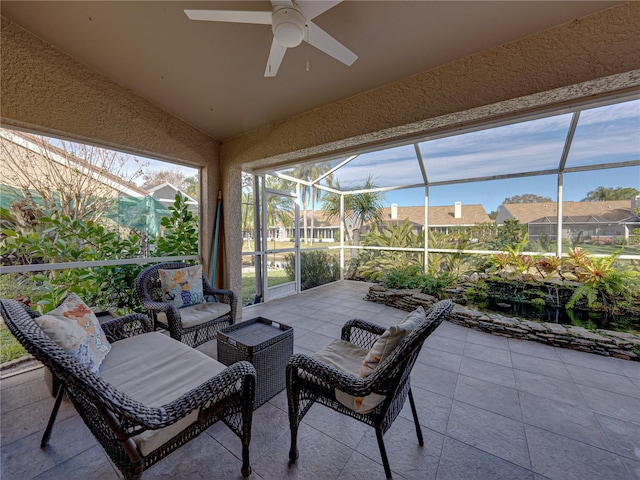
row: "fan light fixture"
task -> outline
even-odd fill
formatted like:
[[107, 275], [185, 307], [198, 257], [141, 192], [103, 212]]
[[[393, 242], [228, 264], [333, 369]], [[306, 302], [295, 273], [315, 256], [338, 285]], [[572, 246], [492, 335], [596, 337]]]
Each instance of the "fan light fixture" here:
[[305, 27], [306, 21], [303, 13], [294, 7], [287, 7], [278, 9], [273, 12], [272, 23], [272, 29], [275, 39], [281, 44], [289, 48], [296, 47], [303, 41], [305, 34]]

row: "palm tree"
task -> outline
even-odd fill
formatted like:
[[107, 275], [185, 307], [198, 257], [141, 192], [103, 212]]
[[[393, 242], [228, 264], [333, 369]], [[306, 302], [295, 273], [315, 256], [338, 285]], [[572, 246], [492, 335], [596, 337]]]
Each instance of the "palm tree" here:
[[[291, 228], [294, 223], [294, 210], [292, 207], [291, 199], [278, 195], [268, 195], [267, 200], [267, 219], [274, 224], [281, 223], [285, 229]], [[265, 187], [275, 190], [284, 191], [291, 191], [293, 188], [293, 182], [275, 177], [267, 176]]]
[[[249, 234], [248, 236], [249, 225], [253, 225], [254, 213], [254, 202], [253, 179], [253, 175], [246, 173], [242, 173], [242, 186], [241, 201], [242, 209], [241, 213], [242, 217], [242, 233], [243, 239], [246, 237], [249, 243]], [[252, 235], [255, 235], [255, 225], [252, 229]]]
[[[345, 196], [344, 203], [344, 219], [343, 221], [348, 240], [351, 240], [353, 246], [359, 246], [362, 227], [369, 223], [379, 223], [383, 220], [382, 211], [384, 204], [385, 196], [382, 192], [365, 191], [370, 190], [377, 188], [370, 174], [363, 185], [359, 187], [355, 187], [354, 190], [366, 190], [363, 192]], [[325, 196], [323, 208], [326, 218], [330, 220], [340, 215], [340, 195], [331, 193]], [[359, 259], [359, 250], [355, 248], [352, 254], [352, 258]], [[338, 181], [335, 188], [340, 188]]]
[[[311, 185], [300, 184], [300, 195], [303, 220], [303, 236], [305, 244], [308, 244], [307, 219], [307, 208], [310, 202], [314, 212], [315, 208], [315, 202], [320, 200], [322, 192]], [[313, 182], [325, 173], [330, 170], [331, 166], [329, 163], [317, 163], [304, 165], [295, 168], [291, 175], [306, 182]], [[314, 215], [311, 218], [311, 230], [313, 239], [314, 219]], [[330, 181], [330, 175], [326, 178]]]

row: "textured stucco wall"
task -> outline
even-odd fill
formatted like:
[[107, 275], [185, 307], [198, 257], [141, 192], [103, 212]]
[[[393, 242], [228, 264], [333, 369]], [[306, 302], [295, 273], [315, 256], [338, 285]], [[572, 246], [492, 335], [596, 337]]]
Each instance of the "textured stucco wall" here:
[[[416, 137], [427, 133], [571, 102], [640, 88], [640, 2], [630, 2], [465, 58], [301, 115], [224, 142], [221, 148], [223, 174], [232, 169], [272, 166], [301, 159], [316, 158], [369, 146]], [[226, 210], [229, 265], [239, 265], [241, 260], [240, 196], [239, 188], [230, 188]], [[241, 285], [240, 272], [231, 272], [231, 286]]]
[[35, 129], [42, 133], [65, 136], [75, 139], [95, 142], [116, 148], [125, 148], [129, 151], [176, 161], [195, 167], [207, 166], [213, 158], [217, 163], [219, 156], [218, 143], [198, 130], [118, 85], [104, 76], [92, 70], [3, 17], [1, 25], [1, 92], [2, 96], [1, 109], [2, 122], [6, 125]]
[[220, 187], [219, 144], [210, 137], [127, 90], [70, 57], [3, 17], [1, 21], [1, 54], [0, 111], [3, 125], [10, 126], [86, 142], [138, 154], [176, 162], [194, 167], [201, 167], [202, 200], [200, 205], [202, 232], [200, 237], [205, 266], [209, 263], [208, 256], [214, 219], [217, 192]]

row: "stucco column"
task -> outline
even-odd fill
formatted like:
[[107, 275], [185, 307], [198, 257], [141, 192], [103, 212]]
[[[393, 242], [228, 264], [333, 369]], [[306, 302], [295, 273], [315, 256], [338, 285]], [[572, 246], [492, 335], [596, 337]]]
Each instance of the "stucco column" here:
[[242, 168], [235, 166], [226, 168], [222, 166], [221, 171], [223, 198], [224, 240], [224, 247], [219, 254], [224, 260], [225, 265], [229, 267], [224, 269], [223, 283], [238, 295], [238, 320], [242, 317], [241, 299], [242, 289], [242, 218], [241, 204], [242, 200]]

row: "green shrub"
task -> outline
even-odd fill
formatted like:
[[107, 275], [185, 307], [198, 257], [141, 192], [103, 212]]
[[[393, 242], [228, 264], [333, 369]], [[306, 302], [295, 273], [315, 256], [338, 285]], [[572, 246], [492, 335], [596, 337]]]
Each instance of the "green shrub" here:
[[451, 284], [455, 282], [455, 277], [449, 274], [443, 274], [435, 276], [431, 275], [425, 275], [418, 266], [407, 266], [409, 267], [400, 268], [389, 271], [384, 277], [383, 283], [386, 288], [403, 289], [412, 289], [419, 288], [421, 292], [439, 298], [443, 298], [445, 291]]
[[456, 279], [454, 276], [447, 273], [437, 276], [425, 276], [425, 280], [424, 284], [422, 288], [422, 293], [428, 294], [436, 297], [440, 299], [444, 298], [446, 289], [454, 283], [455, 283]]
[[[52, 218], [40, 217], [32, 233], [8, 229], [2, 231], [3, 237], [0, 242], [0, 252], [4, 258], [26, 259], [32, 262], [53, 263], [110, 260], [145, 257], [146, 244], [135, 231], [125, 235], [97, 222], [72, 219], [66, 216]], [[77, 293], [88, 305], [102, 309], [114, 309], [121, 313], [144, 310], [139, 304], [133, 287], [135, 278], [144, 266], [130, 264], [109, 266], [77, 268], [62, 270], [50, 270], [31, 276], [24, 274], [15, 278], [20, 278], [25, 288], [23, 292], [14, 287], [1, 291], [4, 298], [15, 298], [22, 295], [30, 297], [42, 314], [58, 306], [69, 292]], [[175, 256], [196, 254], [198, 250], [198, 218], [187, 210], [187, 205], [180, 195], [176, 195], [175, 205], [169, 208], [172, 216], [163, 218], [161, 223], [165, 229], [165, 235], [157, 240], [157, 247], [154, 253], [158, 256]], [[2, 274], [2, 287], [10, 283], [12, 278]]]
[[[340, 264], [337, 256], [323, 251], [302, 251], [300, 254], [300, 261], [301, 289], [304, 290], [335, 281], [340, 278]], [[290, 281], [295, 279], [295, 254], [289, 254], [285, 256], [285, 263], [284, 267]]]
[[386, 273], [383, 278], [383, 283], [387, 288], [402, 289], [407, 289], [422, 288], [424, 281], [424, 276], [420, 267], [418, 266], [409, 266], [392, 270]]
[[194, 255], [198, 254], [198, 217], [188, 210], [188, 206], [185, 199], [180, 194], [176, 194], [173, 206], [168, 207], [171, 213], [170, 217], [162, 217], [161, 224], [164, 229], [164, 235], [157, 238], [155, 256], [163, 256]]

